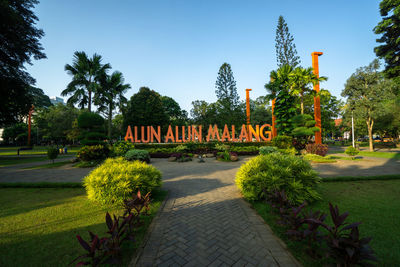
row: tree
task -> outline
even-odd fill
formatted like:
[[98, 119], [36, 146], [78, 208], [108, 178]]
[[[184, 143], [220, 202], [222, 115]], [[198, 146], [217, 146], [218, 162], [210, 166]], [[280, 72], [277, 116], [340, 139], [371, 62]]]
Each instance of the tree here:
[[[216, 90], [215, 91], [218, 101], [217, 101], [220, 120], [224, 124], [233, 125], [240, 125], [244, 122], [244, 118], [241, 117], [242, 113], [240, 109], [240, 100], [237, 91], [236, 83], [234, 79], [232, 70], [230, 64], [224, 62], [220, 67], [215, 85]], [[218, 126], [223, 126], [222, 124]]]
[[72, 76], [72, 81], [68, 84], [66, 89], [62, 91], [61, 96], [73, 95], [67, 100], [67, 103], [72, 104], [77, 104], [82, 110], [87, 104], [89, 112], [91, 112], [92, 98], [92, 94], [96, 93], [98, 87], [100, 86], [99, 83], [100, 78], [111, 68], [110, 64], [101, 64], [102, 58], [101, 56], [95, 53], [92, 58], [88, 58], [87, 54], [84, 52], [75, 51], [73, 59], [73, 65], [65, 64], [65, 70], [68, 74]]
[[112, 137], [112, 123], [113, 111], [117, 106], [121, 108], [127, 101], [123, 94], [130, 88], [131, 88], [130, 84], [124, 84], [124, 80], [123, 76], [121, 72], [116, 71], [109, 75], [108, 76], [105, 72], [100, 79], [100, 86], [95, 97], [95, 104], [98, 105], [98, 111], [106, 113], [108, 124], [108, 138], [111, 139]]
[[278, 67], [282, 67], [284, 65], [288, 65], [294, 68], [301, 63], [299, 56], [297, 56], [297, 52], [293, 37], [290, 33], [287, 25], [283, 17], [284, 16], [279, 16], [276, 32], [275, 44], [277, 61]]
[[271, 107], [267, 105], [269, 101], [265, 98], [267, 97], [259, 96], [255, 101], [251, 100], [250, 99], [251, 119], [251, 123], [252, 125], [256, 125], [271, 124], [272, 120], [272, 114]]
[[270, 73], [270, 82], [265, 85], [265, 87], [268, 93], [265, 97], [269, 100], [276, 99], [275, 104], [274, 115], [276, 118], [276, 125], [279, 134], [283, 134], [283, 135], [291, 133], [293, 129], [293, 126], [291, 121], [294, 116], [297, 115], [296, 104], [296, 98], [289, 93], [290, 83], [290, 75], [294, 69], [289, 65], [284, 65], [277, 70]]
[[366, 124], [369, 138], [369, 145], [370, 151], [373, 151], [373, 131], [374, 123], [383, 110], [383, 103], [391, 97], [391, 91], [393, 87], [392, 82], [384, 78], [381, 72], [377, 72], [380, 66], [379, 62], [376, 58], [370, 65], [357, 69], [356, 71], [347, 81], [341, 95], [344, 97], [348, 97], [347, 101], [348, 107], [355, 115], [357, 117], [363, 118]]
[[205, 101], [201, 100], [197, 100], [192, 102], [193, 107], [190, 112], [192, 117], [195, 124], [202, 125], [209, 125], [218, 124], [218, 116], [217, 107], [215, 103], [210, 103], [210, 104]]
[[318, 77], [313, 73], [313, 68], [306, 68], [296, 67], [289, 75], [289, 82], [290, 86], [289, 93], [295, 96], [299, 96], [300, 100], [300, 106], [301, 114], [304, 114], [304, 94], [309, 93], [313, 93], [312, 85], [314, 85], [321, 81], [325, 81], [328, 79], [324, 76]]
[[28, 128], [26, 124], [24, 123], [17, 123], [13, 125], [4, 129], [2, 136], [3, 139], [6, 144], [11, 144], [9, 143], [21, 145], [26, 144], [28, 135]]
[[169, 124], [174, 125], [184, 125], [186, 124], [188, 119], [187, 116], [187, 112], [184, 110], [182, 110], [178, 103], [172, 98], [167, 96], [161, 96], [161, 98], [163, 105], [165, 111], [169, 119]]
[[33, 0], [15, 0], [13, 1], [0, 1], [0, 96], [0, 126], [8, 125], [20, 121], [21, 117], [28, 113], [32, 103], [29, 94], [28, 96], [29, 85], [34, 84], [35, 80], [25, 70], [25, 64], [32, 64], [32, 58], [36, 60], [46, 58], [39, 40], [44, 34], [43, 30], [35, 28], [35, 24], [38, 20], [32, 10], [39, 1]]
[[44, 93], [42, 89], [30, 86], [28, 93], [32, 100], [31, 102], [35, 107], [36, 108], [48, 107], [52, 106], [52, 104], [49, 97], [46, 95]]
[[73, 122], [77, 119], [80, 112], [76, 107], [60, 104], [47, 108], [37, 109], [34, 115], [33, 120], [34, 124], [33, 128], [37, 128], [37, 132], [39, 132], [39, 139], [40, 137], [49, 141], [63, 142], [67, 139], [67, 136], [73, 128]]
[[[158, 93], [146, 87], [141, 87], [138, 93], [134, 94], [127, 103], [127, 107], [123, 110], [124, 122], [124, 126], [125, 130], [128, 125], [133, 126], [161, 126], [165, 129], [168, 124], [168, 116], [164, 108], [161, 97]], [[138, 131], [138, 135], [140, 135], [140, 131]]]
[[382, 0], [380, 4], [380, 13], [383, 18], [374, 29], [375, 34], [383, 34], [376, 41], [382, 44], [374, 48], [374, 50], [377, 56], [385, 60], [386, 65], [385, 68], [385, 73], [388, 78], [394, 78], [399, 79], [400, 75], [400, 47], [399, 43], [400, 29], [400, 0]]

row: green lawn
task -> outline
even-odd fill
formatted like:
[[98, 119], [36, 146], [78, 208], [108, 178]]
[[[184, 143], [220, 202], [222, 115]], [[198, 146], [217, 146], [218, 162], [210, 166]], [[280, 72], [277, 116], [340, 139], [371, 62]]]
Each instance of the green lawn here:
[[[47, 153], [48, 146], [34, 146], [32, 150], [24, 150], [20, 151], [20, 155], [46, 155]], [[13, 156], [17, 155], [17, 152], [18, 148], [22, 148], [19, 146], [17, 147], [0, 147], [0, 156]], [[67, 147], [68, 149], [68, 154], [76, 154], [80, 147]]]
[[359, 156], [376, 157], [381, 158], [396, 159], [400, 159], [400, 153], [398, 152], [374, 152], [360, 151]]
[[[329, 213], [328, 202], [338, 206], [341, 213], [348, 211], [350, 215], [347, 220], [350, 222], [363, 222], [360, 226], [360, 232], [362, 236], [369, 236], [373, 237], [371, 244], [379, 260], [379, 266], [400, 266], [400, 180], [388, 180], [378, 181], [371, 180], [369, 181], [359, 181], [337, 182], [322, 183], [320, 190], [323, 200], [315, 203], [311, 206], [313, 210], [322, 210], [326, 213]], [[252, 203], [255, 208], [276, 233], [285, 241], [292, 252], [305, 266], [320, 266], [321, 263], [313, 260], [305, 255], [304, 251], [299, 250], [299, 243], [294, 242], [289, 240], [284, 233], [284, 229], [276, 224], [277, 217], [270, 212], [269, 206], [261, 202]]]
[[[79, 233], [84, 239], [88, 239], [88, 230], [103, 236], [106, 230], [105, 221], [105, 210], [88, 201], [83, 188], [0, 188], [0, 255], [0, 266], [66, 266], [76, 257], [84, 253], [75, 236]], [[137, 235], [137, 243], [123, 247], [124, 265], [128, 264], [135, 248], [139, 245], [152, 218], [159, 207], [166, 193], [161, 192], [156, 194], [151, 209], [152, 216], [146, 219], [145, 224]], [[108, 212], [119, 212], [109, 207]]]
[[47, 157], [19, 157], [21, 158], [15, 157], [8, 157], [0, 156], [0, 167], [8, 166], [11, 165], [27, 163], [36, 162], [47, 160]]
[[62, 161], [51, 163], [49, 163], [32, 167], [24, 168], [25, 169], [44, 169], [55, 168], [63, 166], [69, 164], [71, 164], [71, 161], [69, 160], [67, 161]]

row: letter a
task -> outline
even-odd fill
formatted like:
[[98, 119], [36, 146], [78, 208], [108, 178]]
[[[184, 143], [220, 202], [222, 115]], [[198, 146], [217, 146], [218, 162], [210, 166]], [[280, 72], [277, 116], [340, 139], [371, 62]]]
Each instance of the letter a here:
[[128, 126], [125, 138], [124, 137], [125, 141], [128, 141], [129, 138], [133, 144], [134, 141], [132, 133], [131, 128], [132, 127]]

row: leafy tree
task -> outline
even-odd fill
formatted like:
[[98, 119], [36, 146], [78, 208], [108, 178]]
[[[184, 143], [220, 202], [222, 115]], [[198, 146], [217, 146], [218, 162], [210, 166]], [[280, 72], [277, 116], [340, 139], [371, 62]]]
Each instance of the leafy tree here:
[[42, 89], [30, 86], [29, 91], [30, 92], [28, 92], [32, 100], [32, 102], [36, 109], [37, 108], [48, 107], [52, 106], [52, 104], [49, 97], [46, 95], [44, 93]]
[[219, 69], [218, 75], [215, 86], [216, 89], [215, 92], [218, 99], [217, 104], [220, 122], [224, 123], [218, 126], [222, 126], [223, 124], [233, 125], [231, 124], [239, 125], [243, 123], [244, 119], [242, 116], [243, 113], [240, 108], [240, 101], [239, 96], [237, 92], [236, 82], [234, 79], [232, 70], [230, 64], [224, 62]]
[[32, 58], [38, 60], [46, 57], [39, 41], [44, 34], [43, 30], [35, 28], [35, 24], [38, 20], [32, 10], [39, 1], [33, 0], [15, 0], [13, 1], [0, 1], [0, 96], [0, 126], [12, 124], [18, 121], [29, 112], [32, 103], [29, 94], [29, 85], [34, 84], [35, 80], [25, 71], [25, 64], [32, 64]]
[[315, 133], [316, 132], [321, 130], [319, 128], [315, 126], [316, 122], [311, 115], [307, 114], [301, 114], [293, 117], [292, 120], [293, 130], [290, 134], [291, 137], [292, 135], [295, 139], [295, 146], [297, 150], [299, 150], [304, 149], [306, 145], [311, 139], [311, 138]]
[[52, 106], [48, 108], [37, 109], [35, 113], [33, 118], [34, 126], [39, 133], [39, 138], [43, 138], [50, 141], [63, 142], [67, 139], [67, 136], [73, 128], [73, 123], [77, 119], [79, 114], [79, 110], [72, 106], [60, 104]]
[[374, 50], [377, 56], [385, 60], [386, 65], [385, 68], [385, 73], [388, 78], [394, 78], [399, 79], [400, 75], [400, 47], [399, 43], [400, 29], [400, 0], [382, 0], [380, 4], [380, 13], [383, 18], [374, 29], [375, 34], [381, 34], [381, 37], [375, 40], [382, 45], [376, 46]]
[[250, 101], [251, 117], [250, 115], [252, 125], [256, 125], [271, 124], [272, 120], [272, 114], [271, 107], [267, 105], [269, 101], [265, 98], [267, 97], [259, 96], [255, 101], [251, 100]]
[[178, 103], [172, 98], [167, 96], [162, 96], [161, 99], [166, 113], [169, 119], [169, 124], [174, 125], [185, 125], [187, 122], [187, 112], [184, 110], [182, 110]]
[[81, 135], [79, 137], [81, 144], [90, 146], [97, 145], [103, 145], [106, 137], [104, 133], [104, 122], [105, 124], [104, 118], [100, 115], [96, 113], [92, 112], [84, 111], [78, 116], [77, 120], [78, 126], [80, 130]]
[[119, 114], [115, 115], [112, 121], [113, 129], [114, 137], [119, 138], [123, 137], [121, 136], [124, 135], [125, 135], [125, 130], [127, 129], [123, 129], [123, 123], [124, 119], [122, 114]]
[[124, 80], [123, 76], [121, 72], [116, 71], [109, 75], [105, 74], [100, 77], [100, 86], [97, 91], [95, 98], [95, 102], [98, 107], [98, 111], [101, 112], [106, 113], [108, 124], [108, 138], [111, 139], [112, 137], [112, 122], [113, 112], [116, 107], [122, 107], [127, 101], [123, 94], [130, 88], [131, 88], [130, 84], [124, 84]]
[[72, 81], [68, 84], [66, 89], [62, 91], [61, 96], [73, 95], [67, 100], [67, 103], [72, 104], [78, 104], [79, 107], [83, 109], [87, 104], [89, 112], [91, 112], [92, 98], [92, 94], [96, 93], [99, 86], [99, 81], [102, 76], [111, 68], [110, 64], [101, 64], [102, 58], [99, 54], [94, 54], [90, 59], [85, 52], [75, 51], [73, 59], [73, 65], [65, 64], [65, 70], [68, 74], [72, 76]]
[[290, 33], [287, 25], [283, 17], [284, 16], [279, 16], [276, 32], [275, 44], [277, 61], [278, 67], [281, 67], [285, 65], [289, 65], [293, 68], [300, 64], [300, 59], [298, 55], [297, 57], [297, 52], [293, 37]]
[[312, 94], [314, 89], [311, 87], [321, 81], [325, 81], [328, 79], [324, 76], [318, 77], [313, 73], [313, 68], [305, 68], [297, 67], [289, 74], [290, 94], [300, 97], [300, 106], [301, 114], [304, 114], [304, 94], [309, 93], [307, 94]]
[[290, 75], [294, 69], [288, 65], [284, 65], [277, 70], [270, 73], [270, 82], [265, 85], [265, 87], [268, 93], [266, 97], [269, 101], [275, 99], [275, 105], [274, 114], [276, 118], [276, 126], [278, 130], [278, 134], [286, 135], [291, 133], [293, 129], [292, 118], [297, 115], [296, 104], [296, 98], [289, 93], [290, 83]]
[[[161, 97], [158, 93], [146, 87], [141, 87], [138, 93], [134, 94], [127, 103], [127, 107], [123, 110], [124, 122], [124, 130], [128, 125], [133, 126], [161, 126], [165, 129], [168, 124], [168, 116], [164, 108]], [[137, 134], [140, 135], [140, 130]]]
[[17, 123], [9, 127], [5, 128], [2, 134], [2, 137], [5, 143], [10, 144], [10, 143], [20, 145], [26, 144], [27, 140], [28, 132], [28, 128], [26, 124], [24, 123]]
[[341, 92], [343, 97], [348, 97], [347, 101], [348, 109], [352, 110], [357, 117], [363, 118], [366, 124], [369, 138], [369, 145], [370, 151], [373, 151], [373, 129], [375, 121], [382, 112], [383, 108], [383, 103], [392, 96], [392, 91], [393, 85], [391, 81], [384, 79], [382, 73], [378, 72], [379, 66], [379, 60], [374, 60], [370, 65], [357, 69], [355, 73], [348, 79], [345, 85], [345, 89]]

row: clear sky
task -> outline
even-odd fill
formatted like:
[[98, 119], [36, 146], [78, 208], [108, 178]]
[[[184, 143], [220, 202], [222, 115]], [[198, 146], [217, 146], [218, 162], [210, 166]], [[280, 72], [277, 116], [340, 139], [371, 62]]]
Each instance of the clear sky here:
[[38, 27], [44, 29], [45, 35], [41, 40], [47, 59], [36, 61], [27, 69], [37, 81], [36, 86], [43, 89], [49, 96], [58, 96], [72, 78], [64, 71], [64, 64], [71, 64], [74, 51], [84, 51], [91, 56], [95, 52], [103, 56], [105, 63], [111, 63], [113, 70], [120, 70], [132, 87], [126, 95], [129, 99], [140, 87], [146, 86], [164, 95], [172, 97], [189, 113], [192, 101], [197, 100], [216, 101], [215, 84], [219, 67], [225, 62], [230, 62], [241, 100], [244, 100], [246, 88], [252, 88], [251, 99], [266, 94], [264, 84], [268, 81], [270, 71], [277, 68], [275, 52], [275, 32], [279, 15], [283, 15], [293, 36], [303, 68], [311, 66], [311, 52], [320, 51], [325, 54], [319, 58], [320, 74], [330, 79], [320, 85], [338, 97], [348, 77], [359, 67], [367, 65], [376, 57], [372, 49], [376, 46], [376, 36], [372, 30], [381, 19], [378, 0], [338, 0], [332, 1], [282, 0], [246, 1], [199, 0], [129, 1], [72, 0], [66, 1], [42, 0], [34, 10], [39, 19]]

